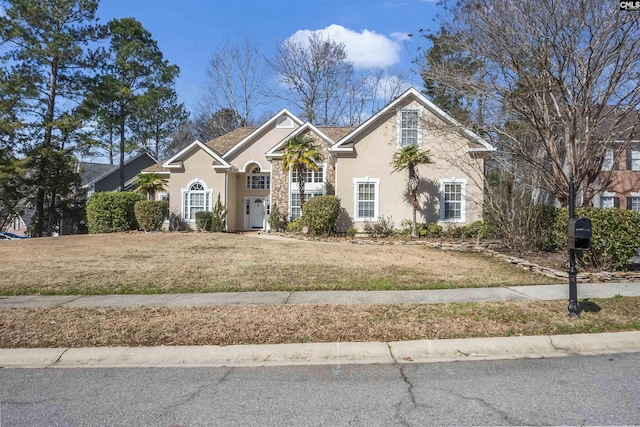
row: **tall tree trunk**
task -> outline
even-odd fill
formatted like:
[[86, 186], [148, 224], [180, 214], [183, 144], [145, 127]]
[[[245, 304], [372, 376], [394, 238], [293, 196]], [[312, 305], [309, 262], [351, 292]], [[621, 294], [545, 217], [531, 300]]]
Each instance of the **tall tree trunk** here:
[[44, 207], [45, 189], [42, 187], [49, 181], [46, 179], [47, 173], [47, 156], [46, 149], [51, 146], [55, 106], [56, 90], [58, 70], [58, 61], [55, 57], [51, 66], [51, 74], [49, 79], [47, 101], [47, 108], [44, 119], [44, 138], [42, 146], [43, 150], [41, 154], [39, 168], [40, 180], [36, 197], [36, 205], [34, 231], [34, 237], [41, 237], [43, 232], [44, 222]]
[[304, 203], [305, 187], [306, 177], [302, 174], [307, 172], [302, 168], [298, 170], [298, 178], [300, 197], [300, 201], [301, 217], [302, 215], [302, 211]]
[[124, 168], [125, 156], [125, 123], [124, 119], [121, 119], [120, 124], [120, 149], [119, 172], [119, 181], [120, 187], [119, 191], [125, 191], [125, 172]]
[[113, 139], [113, 128], [110, 128], [109, 133], [109, 163], [110, 165], [114, 165]]

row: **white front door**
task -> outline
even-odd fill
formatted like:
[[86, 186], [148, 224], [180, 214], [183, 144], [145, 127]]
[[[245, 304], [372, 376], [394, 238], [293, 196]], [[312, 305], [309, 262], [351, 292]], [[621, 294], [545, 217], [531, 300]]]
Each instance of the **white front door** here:
[[263, 198], [252, 198], [250, 206], [250, 225], [252, 229], [258, 228], [262, 229], [264, 224], [264, 202]]

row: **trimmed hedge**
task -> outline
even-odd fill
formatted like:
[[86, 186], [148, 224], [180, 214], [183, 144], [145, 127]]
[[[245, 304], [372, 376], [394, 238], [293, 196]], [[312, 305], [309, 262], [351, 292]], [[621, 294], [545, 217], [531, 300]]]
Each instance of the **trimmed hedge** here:
[[86, 208], [89, 233], [103, 233], [129, 231], [133, 229], [137, 229], [137, 225], [134, 207], [135, 203], [146, 199], [142, 194], [131, 192], [100, 192], [92, 194], [88, 201]]
[[135, 203], [134, 210], [139, 229], [146, 231], [156, 231], [161, 229], [165, 218], [167, 217], [168, 211], [168, 202], [164, 201], [155, 201], [143, 200]]
[[[599, 208], [580, 208], [575, 209], [575, 217], [578, 218], [584, 215], [592, 221], [592, 228], [591, 249], [584, 254], [583, 261], [588, 262], [597, 267], [607, 269], [612, 268], [619, 270], [626, 268], [628, 259], [636, 255], [636, 251], [640, 246], [640, 212], [610, 208], [603, 209]], [[567, 250], [567, 242], [568, 208], [558, 210], [554, 226], [555, 237], [558, 249]]]
[[304, 225], [308, 227], [309, 233], [315, 235], [326, 235], [334, 231], [340, 211], [340, 200], [338, 197], [329, 195], [330, 196], [321, 196], [313, 197], [304, 203], [302, 217], [304, 220]]

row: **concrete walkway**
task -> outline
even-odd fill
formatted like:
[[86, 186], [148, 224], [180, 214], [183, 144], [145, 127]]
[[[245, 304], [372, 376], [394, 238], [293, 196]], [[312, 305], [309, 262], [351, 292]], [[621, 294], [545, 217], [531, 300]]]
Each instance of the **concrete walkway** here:
[[[547, 336], [408, 341], [381, 343], [328, 343], [181, 347], [106, 347], [90, 348], [0, 349], [0, 368], [176, 367], [259, 366], [336, 364], [415, 363], [474, 360], [551, 357], [640, 352], [640, 331], [615, 333]], [[196, 306], [264, 304], [306, 304], [415, 303], [420, 304], [458, 302], [526, 300], [568, 300], [568, 285], [540, 285], [515, 287], [412, 291], [340, 291], [318, 292], [259, 292], [202, 294], [118, 295], [94, 296], [16, 296], [0, 297], [0, 309], [36, 307], [159, 306]], [[578, 296], [581, 301], [587, 298], [608, 298], [616, 296], [640, 296], [640, 283], [578, 284]]]
[[[366, 303], [385, 304], [411, 303], [418, 304], [462, 302], [494, 302], [520, 300], [568, 300], [568, 285], [544, 285], [485, 288], [470, 288], [438, 290], [386, 291], [348, 291], [240, 292], [188, 294], [116, 295], [76, 296], [0, 296], [0, 308], [55, 307], [87, 307], [110, 306], [124, 307], [147, 306], [196, 306], [306, 304], [362, 304]], [[587, 298], [608, 298], [616, 296], [640, 296], [640, 283], [588, 283], [578, 285], [578, 296], [580, 300]]]

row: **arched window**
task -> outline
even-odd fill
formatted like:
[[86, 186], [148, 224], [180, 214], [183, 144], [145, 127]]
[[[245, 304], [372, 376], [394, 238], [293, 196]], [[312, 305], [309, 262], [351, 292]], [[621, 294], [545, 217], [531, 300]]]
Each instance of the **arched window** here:
[[246, 190], [266, 190], [270, 189], [270, 173], [261, 173], [261, 167], [257, 165], [251, 169], [251, 170], [246, 176]]
[[190, 221], [195, 221], [196, 216], [196, 212], [205, 211], [211, 211], [211, 198], [212, 190], [207, 190], [204, 184], [200, 181], [196, 181], [189, 186], [187, 190], [183, 190], [183, 205], [184, 219]]

